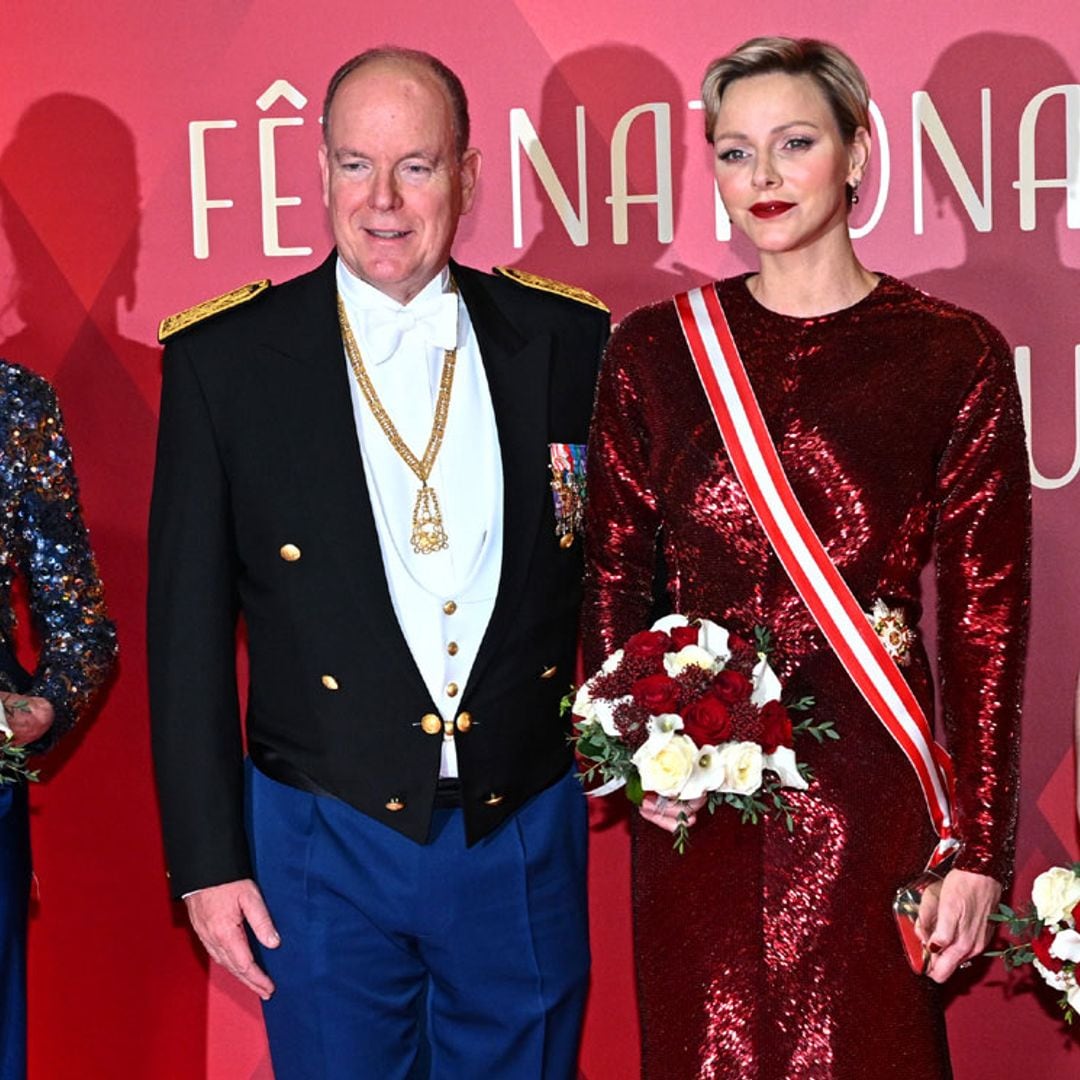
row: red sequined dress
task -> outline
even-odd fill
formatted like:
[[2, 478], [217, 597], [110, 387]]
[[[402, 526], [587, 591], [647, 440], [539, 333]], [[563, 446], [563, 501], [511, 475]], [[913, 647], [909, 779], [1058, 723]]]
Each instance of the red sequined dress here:
[[[937, 985], [909, 972], [890, 910], [895, 890], [922, 870], [935, 839], [914, 771], [834, 658], [769, 546], [727, 459], [669, 301], [641, 309], [625, 320], [609, 343], [589, 448], [588, 571], [584, 628], [587, 671], [649, 622], [657, 546], [663, 551], [669, 605], [690, 617], [707, 616], [749, 637], [756, 624], [770, 628], [779, 649], [773, 662], [790, 695], [814, 694], [816, 719], [833, 719], [842, 739], [820, 746], [801, 739], [796, 750], [816, 775], [809, 791], [787, 796], [798, 807], [793, 833], [777, 820], [745, 826], [729, 807], [700, 816], [685, 857], [672, 852], [670, 835], [634, 816], [632, 845], [634, 926], [645, 1075], [652, 1080], [784, 1080], [948, 1077], [945, 1025]], [[1016, 814], [1018, 730], [1029, 577], [1030, 498], [1021, 409], [1009, 348], [987, 321], [885, 276], [866, 298], [846, 310], [811, 319], [777, 315], [756, 303], [741, 276], [716, 285], [786, 473], [830, 555], [867, 611], [879, 597], [917, 626], [921, 612], [919, 572], [933, 556], [936, 567], [941, 726], [957, 767], [957, 825], [965, 845], [957, 866], [1004, 880], [1009, 874]], [[904, 671], [928, 715], [933, 715], [933, 677], [921, 639]]]

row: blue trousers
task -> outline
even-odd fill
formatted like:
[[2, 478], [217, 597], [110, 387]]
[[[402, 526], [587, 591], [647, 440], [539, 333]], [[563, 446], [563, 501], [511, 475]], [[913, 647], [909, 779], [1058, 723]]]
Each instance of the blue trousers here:
[[495, 833], [467, 849], [461, 810], [436, 811], [428, 844], [419, 845], [332, 797], [313, 795], [278, 783], [248, 766], [248, 826], [257, 879], [283, 942], [277, 950], [260, 950], [260, 958], [277, 986], [264, 1011], [276, 1080], [479, 1080], [569, 1080], [577, 1075], [576, 1060], [589, 966], [585, 873], [587, 834], [585, 802], [577, 780], [571, 774], [533, 798]]
[[27, 789], [24, 783], [0, 786], [0, 1080], [23, 1080], [26, 1075], [26, 945], [31, 868]]

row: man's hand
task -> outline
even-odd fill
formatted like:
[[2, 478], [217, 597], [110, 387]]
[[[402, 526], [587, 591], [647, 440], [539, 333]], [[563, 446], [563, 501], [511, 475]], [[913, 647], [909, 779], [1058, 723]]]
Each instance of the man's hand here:
[[44, 698], [22, 695], [16, 693], [0, 692], [0, 702], [3, 706], [5, 722], [12, 732], [11, 739], [13, 745], [19, 747], [35, 742], [47, 732], [54, 722], [54, 712], [52, 704]]
[[945, 982], [960, 965], [984, 952], [991, 930], [988, 916], [995, 911], [1002, 892], [1001, 885], [992, 877], [954, 869], [947, 874], [941, 884], [927, 889], [922, 898], [916, 931], [932, 953], [928, 976], [939, 983]]
[[203, 889], [186, 897], [185, 901], [192, 926], [211, 958], [264, 1000], [268, 1000], [274, 991], [274, 984], [267, 974], [256, 964], [244, 930], [245, 921], [249, 924], [256, 938], [266, 948], [276, 948], [281, 942], [258, 887], [252, 879], [243, 879]]
[[644, 798], [639, 810], [643, 818], [673, 834], [679, 824], [678, 819], [680, 812], [686, 815], [686, 826], [693, 826], [697, 819], [697, 813], [704, 805], [707, 800], [706, 796], [687, 801], [678, 801], [665, 798], [649, 792]]

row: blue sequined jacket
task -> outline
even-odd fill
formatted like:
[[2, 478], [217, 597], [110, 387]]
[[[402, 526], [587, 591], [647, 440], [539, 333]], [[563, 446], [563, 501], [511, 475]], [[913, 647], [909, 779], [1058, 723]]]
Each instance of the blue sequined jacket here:
[[36, 753], [48, 749], [71, 727], [112, 668], [117, 648], [115, 627], [106, 614], [103, 590], [80, 510], [72, 457], [54, 391], [43, 378], [17, 365], [0, 360], [0, 633], [8, 650], [16, 624], [10, 591], [17, 572], [27, 580], [31, 612], [40, 645], [38, 664], [26, 694], [45, 698], [53, 705], [55, 720], [47, 734], [29, 748]]

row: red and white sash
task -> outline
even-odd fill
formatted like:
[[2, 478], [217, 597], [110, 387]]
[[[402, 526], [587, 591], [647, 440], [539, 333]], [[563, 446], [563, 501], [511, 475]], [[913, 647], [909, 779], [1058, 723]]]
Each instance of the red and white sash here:
[[917, 774], [939, 842], [928, 864], [935, 867], [958, 845], [953, 835], [952, 800], [952, 767], [948, 752], [936, 742], [920, 705], [806, 517], [792, 489], [766, 425], [715, 289], [711, 286], [676, 295], [674, 303], [695, 366], [735, 472], [782, 565], [831, 646], [860, 692], [905, 754]]

